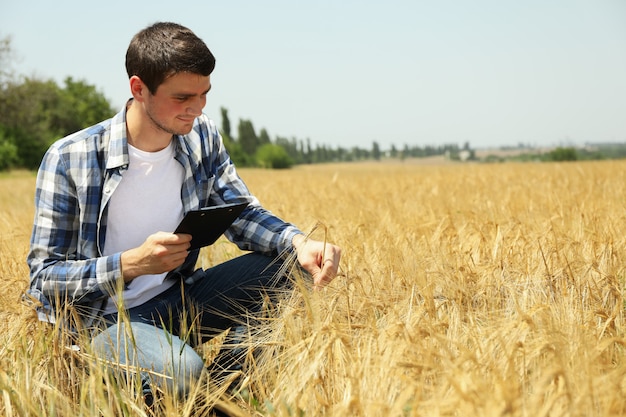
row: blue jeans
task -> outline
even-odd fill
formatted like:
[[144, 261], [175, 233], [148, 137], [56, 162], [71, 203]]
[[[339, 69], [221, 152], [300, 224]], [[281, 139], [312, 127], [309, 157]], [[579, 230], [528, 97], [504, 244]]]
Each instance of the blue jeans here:
[[257, 311], [265, 298], [285, 289], [288, 283], [286, 277], [276, 275], [283, 264], [270, 257], [254, 253], [249, 253], [206, 270], [198, 270], [186, 280], [175, 284], [163, 293], [151, 300], [126, 312], [128, 319], [119, 319], [115, 313], [104, 317], [105, 328], [93, 338], [92, 345], [96, 353], [110, 361], [122, 365], [119, 369], [138, 369], [145, 393], [152, 384], [184, 396], [206, 365], [192, 347], [208, 340], [227, 329], [244, 324], [246, 314]]

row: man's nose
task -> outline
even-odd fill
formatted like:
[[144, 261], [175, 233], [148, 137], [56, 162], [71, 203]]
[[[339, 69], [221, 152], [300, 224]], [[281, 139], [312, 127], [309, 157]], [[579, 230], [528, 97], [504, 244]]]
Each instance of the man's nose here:
[[186, 111], [187, 113], [196, 117], [200, 116], [204, 107], [206, 103], [206, 98], [202, 97], [200, 97], [191, 101], [189, 107], [187, 107]]

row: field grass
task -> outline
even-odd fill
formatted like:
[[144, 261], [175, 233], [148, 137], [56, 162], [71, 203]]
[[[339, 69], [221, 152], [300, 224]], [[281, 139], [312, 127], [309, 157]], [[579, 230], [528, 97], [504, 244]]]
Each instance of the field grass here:
[[[626, 414], [626, 347], [623, 295], [626, 259], [626, 161], [607, 161], [582, 163], [473, 165], [361, 164], [300, 167], [287, 171], [240, 170], [242, 176], [267, 209], [309, 231], [319, 222], [313, 234], [338, 244], [344, 249], [340, 276], [326, 289], [316, 293], [300, 287], [280, 305], [281, 316], [259, 328], [255, 346], [264, 348], [247, 380], [251, 391], [232, 399], [210, 381], [202, 381], [185, 403], [166, 395], [160, 404], [165, 415], [205, 415], [213, 404], [242, 416], [609, 416]], [[25, 260], [33, 213], [34, 175], [22, 172], [0, 178], [0, 415], [113, 416], [147, 413], [130, 389], [117, 386], [93, 365], [87, 351], [68, 352], [56, 332], [38, 323], [30, 309], [19, 300], [29, 281]], [[238, 254], [233, 246], [222, 241], [204, 252], [200, 261], [205, 267]]]

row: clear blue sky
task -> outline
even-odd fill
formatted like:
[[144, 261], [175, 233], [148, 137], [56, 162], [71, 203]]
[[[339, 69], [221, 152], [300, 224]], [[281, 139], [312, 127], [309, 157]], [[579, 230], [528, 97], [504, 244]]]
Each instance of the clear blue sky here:
[[514, 145], [520, 142], [532, 145], [626, 141], [626, 0], [494, 0], [278, 1], [114, 1], [88, 2], [82, 1], [0, 0], [0, 37], [12, 36], [12, 47], [20, 59], [13, 68], [19, 73], [61, 80], [68, 75], [95, 85], [118, 108], [129, 95], [123, 60], [129, 40], [140, 29], [156, 21], [175, 21], [191, 28], [208, 44], [218, 60], [205, 112], [221, 124], [220, 107], [228, 108], [233, 129], [239, 118], [251, 119], [258, 132], [264, 126], [271, 136], [310, 138], [313, 143], [350, 147], [368, 147], [376, 140], [382, 147], [470, 142], [473, 147]]

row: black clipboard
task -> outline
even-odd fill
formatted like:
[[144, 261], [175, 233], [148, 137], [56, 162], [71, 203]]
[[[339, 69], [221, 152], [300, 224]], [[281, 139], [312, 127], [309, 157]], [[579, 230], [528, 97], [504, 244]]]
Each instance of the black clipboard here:
[[249, 203], [246, 202], [242, 203], [234, 203], [216, 206], [211, 206], [188, 212], [178, 226], [174, 233], [183, 233], [192, 235], [191, 245], [190, 250], [196, 249], [213, 244], [231, 225], [248, 205]]

